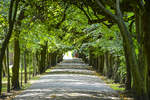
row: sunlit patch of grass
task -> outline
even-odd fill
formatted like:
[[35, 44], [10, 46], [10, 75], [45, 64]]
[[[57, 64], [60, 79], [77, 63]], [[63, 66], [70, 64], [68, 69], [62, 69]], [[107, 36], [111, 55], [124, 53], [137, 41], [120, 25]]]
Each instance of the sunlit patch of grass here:
[[31, 85], [31, 83], [29, 82], [25, 84], [23, 84], [22, 89], [23, 90], [24, 90], [30, 87]]
[[50, 68], [46, 70], [46, 74], [47, 73], [51, 72], [52, 68]]
[[[114, 83], [114, 80], [111, 79], [109, 79], [106, 76], [101, 75], [100, 73], [98, 73], [95, 71], [95, 75], [101, 78], [107, 85], [110, 86], [113, 90], [117, 91], [119, 94], [120, 95], [120, 98], [123, 98], [123, 100], [133, 100], [133, 99], [129, 99], [127, 98], [128, 96], [126, 96], [123, 93], [125, 91], [125, 87], [122, 84], [119, 84], [119, 83]], [[127, 98], [127, 99], [126, 99]], [[122, 100], [122, 99], [121, 100]]]
[[38, 80], [40, 77], [40, 75], [39, 75], [32, 77], [31, 80]]
[[122, 84], [116, 83], [114, 83], [114, 80], [110, 79], [109, 79], [105, 76], [104, 76], [99, 73], [98, 74], [95, 70], [95, 75], [99, 77], [108, 85], [114, 90], [119, 92], [123, 92], [125, 89], [125, 87], [122, 87]]
[[[33, 83], [37, 80], [43, 75], [47, 74], [47, 72], [51, 72], [51, 70], [52, 68], [48, 69], [47, 69], [45, 73], [41, 75], [38, 75], [33, 77], [31, 73], [30, 76], [30, 81], [28, 78], [28, 83], [24, 83], [24, 72], [22, 75], [22, 79], [23, 77], [22, 82], [23, 83], [21, 88], [18, 92], [18, 89], [17, 91], [13, 90], [11, 90], [11, 95], [8, 96], [9, 99], [7, 100], [12, 100], [10, 99], [16, 97], [14, 96], [19, 94], [23, 91], [21, 90], [24, 90], [30, 87], [32, 84]], [[7, 95], [7, 77], [3, 77], [2, 91], [3, 93]], [[21, 72], [20, 75], [18, 76], [20, 76], [19, 80], [21, 83]], [[27, 76], [29, 79], [29, 72]], [[11, 81], [10, 83], [11, 86]], [[11, 80], [11, 78], [9, 79]]]
[[44, 73], [40, 74], [42, 75], [45, 75], [51, 72], [51, 70], [55, 68], [55, 66], [53, 67], [48, 68]]
[[125, 91], [125, 88], [120, 86], [122, 85], [121, 84], [113, 83], [114, 84], [109, 84], [111, 88], [112, 88], [117, 91]]
[[2, 92], [6, 92], [7, 90], [7, 85], [8, 84], [4, 83], [2, 85]]

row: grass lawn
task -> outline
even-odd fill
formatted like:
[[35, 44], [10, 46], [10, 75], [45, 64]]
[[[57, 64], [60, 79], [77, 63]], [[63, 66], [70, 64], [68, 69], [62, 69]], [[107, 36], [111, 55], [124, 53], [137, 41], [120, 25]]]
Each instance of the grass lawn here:
[[[38, 75], [33, 77], [31, 73], [30, 76], [30, 81], [29, 78], [29, 72], [27, 76], [28, 78], [28, 83], [24, 83], [24, 73], [23, 75], [22, 79], [23, 77], [22, 82], [22, 88], [21, 85], [21, 72], [19, 77], [20, 83], [20, 85], [21, 89], [16, 91], [15, 90], [11, 90], [11, 92], [9, 93], [7, 93], [7, 77], [3, 77], [2, 90], [2, 92], [4, 96], [1, 98], [5, 100], [10, 100], [10, 98], [12, 98], [16, 95], [17, 95], [23, 91], [24, 90], [31, 86], [32, 83], [34, 83], [34, 81], [39, 79], [42, 75], [46, 75], [45, 74], [50, 72], [51, 70], [52, 69], [47, 69], [46, 72], [41, 75]], [[10, 74], [12, 75], [11, 72]], [[10, 83], [11, 85], [11, 82]]]

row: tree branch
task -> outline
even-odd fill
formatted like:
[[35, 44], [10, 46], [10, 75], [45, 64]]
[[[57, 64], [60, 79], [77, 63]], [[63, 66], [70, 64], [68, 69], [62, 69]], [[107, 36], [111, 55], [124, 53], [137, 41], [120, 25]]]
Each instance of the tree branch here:
[[104, 21], [103, 24], [109, 28], [111, 28], [114, 24], [115, 23], [106, 24]]
[[66, 17], [66, 12], [68, 8], [68, 6], [65, 7], [67, 8], [65, 8], [62, 20], [60, 22], [56, 24], [56, 28], [60, 28], [58, 27], [65, 21]]
[[9, 16], [8, 14], [9, 17], [8, 22], [9, 20], [9, 25], [10, 25], [12, 21], [12, 16], [13, 18], [12, 14], [14, 2], [14, 0], [11, 0], [9, 10]]
[[108, 18], [101, 18], [103, 19], [91, 20], [89, 20], [91, 21], [87, 23], [89, 24], [100, 23], [108, 20], [106, 19]]
[[82, 11], [83, 11], [88, 20], [88, 22], [91, 22], [91, 18], [90, 17], [86, 12], [83, 7], [76, 6]]
[[134, 20], [133, 19], [129, 26], [129, 30], [132, 34], [132, 29], [133, 23], [136, 21]]
[[118, 16], [120, 16], [118, 17], [122, 19], [122, 17], [123, 19], [122, 14], [120, 10], [120, 0], [116, 0], [116, 10]]
[[110, 12], [110, 11], [105, 8], [99, 0], [96, 0], [97, 3], [101, 9], [105, 14], [110, 16], [113, 20], [117, 22], [118, 21], [118, 17]]

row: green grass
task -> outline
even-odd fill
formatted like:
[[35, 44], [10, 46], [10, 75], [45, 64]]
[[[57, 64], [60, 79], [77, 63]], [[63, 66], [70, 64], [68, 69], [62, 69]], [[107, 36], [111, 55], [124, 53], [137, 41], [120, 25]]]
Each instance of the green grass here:
[[109, 84], [111, 88], [112, 88], [117, 91], [125, 91], [125, 88], [120, 86], [122, 85], [120, 84], [115, 83], [113, 84]]
[[2, 92], [6, 92], [7, 90], [7, 85], [8, 84], [4, 83], [2, 85]]
[[121, 92], [125, 91], [125, 86], [124, 88], [123, 84], [118, 83], [114, 83], [114, 80], [110, 79], [108, 79], [108, 78], [104, 76], [99, 74], [100, 73], [95, 72], [96, 76], [100, 77], [105, 83], [109, 85], [112, 89], [116, 91]]
[[[34, 78], [31, 73], [30, 77], [31, 75], [31, 79], [29, 80], [29, 72], [27, 75], [28, 79], [28, 83], [25, 84], [24, 81], [24, 75], [23, 73], [23, 77], [22, 81], [23, 79], [22, 84], [21, 90], [24, 90], [31, 86], [31, 82], [30, 81], [34, 81], [39, 79], [41, 75], [34, 76]], [[5, 93], [7, 92], [7, 77], [3, 77], [2, 81], [3, 80], [2, 88], [2, 92]], [[51, 69], [47, 69], [45, 73], [43, 74], [42, 75], [44, 75], [49, 72], [51, 71]], [[20, 73], [19, 78], [20, 84], [21, 86], [21, 71], [19, 71]], [[12, 75], [12, 73], [9, 74]], [[11, 86], [11, 81], [10, 84]], [[31, 71], [31, 70], [30, 69], [30, 71]], [[11, 80], [11, 79], [10, 78], [10, 80]]]
[[[38, 80], [40, 77], [39, 75], [34, 77], [31, 77], [31, 79], [30, 80], [28, 80], [28, 83], [26, 83], [26, 84], [24, 83], [24, 78], [23, 78], [22, 84], [23, 83], [21, 89], [25, 89], [28, 88], [32, 84], [29, 82], [33, 80]], [[2, 84], [2, 92], [4, 92], [4, 93], [7, 92], [7, 78], [3, 78], [3, 84]], [[20, 81], [20, 85], [21, 85], [21, 79], [19, 78], [20, 80], [19, 81]], [[11, 82], [10, 82], [10, 85], [11, 85]], [[29, 74], [28, 74], [29, 75]], [[24, 77], [24, 76], [23, 76]]]
[[45, 71], [46, 73], [51, 72], [52, 68], [50, 68]]
[[29, 82], [25, 84], [24, 83], [21, 89], [24, 90], [30, 87], [31, 85], [31, 83]]

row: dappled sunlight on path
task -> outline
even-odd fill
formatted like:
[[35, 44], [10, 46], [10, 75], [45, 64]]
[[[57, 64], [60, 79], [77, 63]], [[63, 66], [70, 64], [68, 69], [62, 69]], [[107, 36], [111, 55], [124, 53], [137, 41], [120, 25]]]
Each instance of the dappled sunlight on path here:
[[91, 67], [85, 64], [84, 64], [82, 60], [77, 58], [75, 59], [64, 60], [61, 64], [60, 62], [51, 72], [46, 75], [43, 76], [33, 84], [32, 85], [29, 89], [26, 90], [21, 94], [17, 96], [12, 100], [119, 100], [117, 92], [113, 90], [102, 81], [99, 77], [95, 75], [94, 71], [90, 71]]

